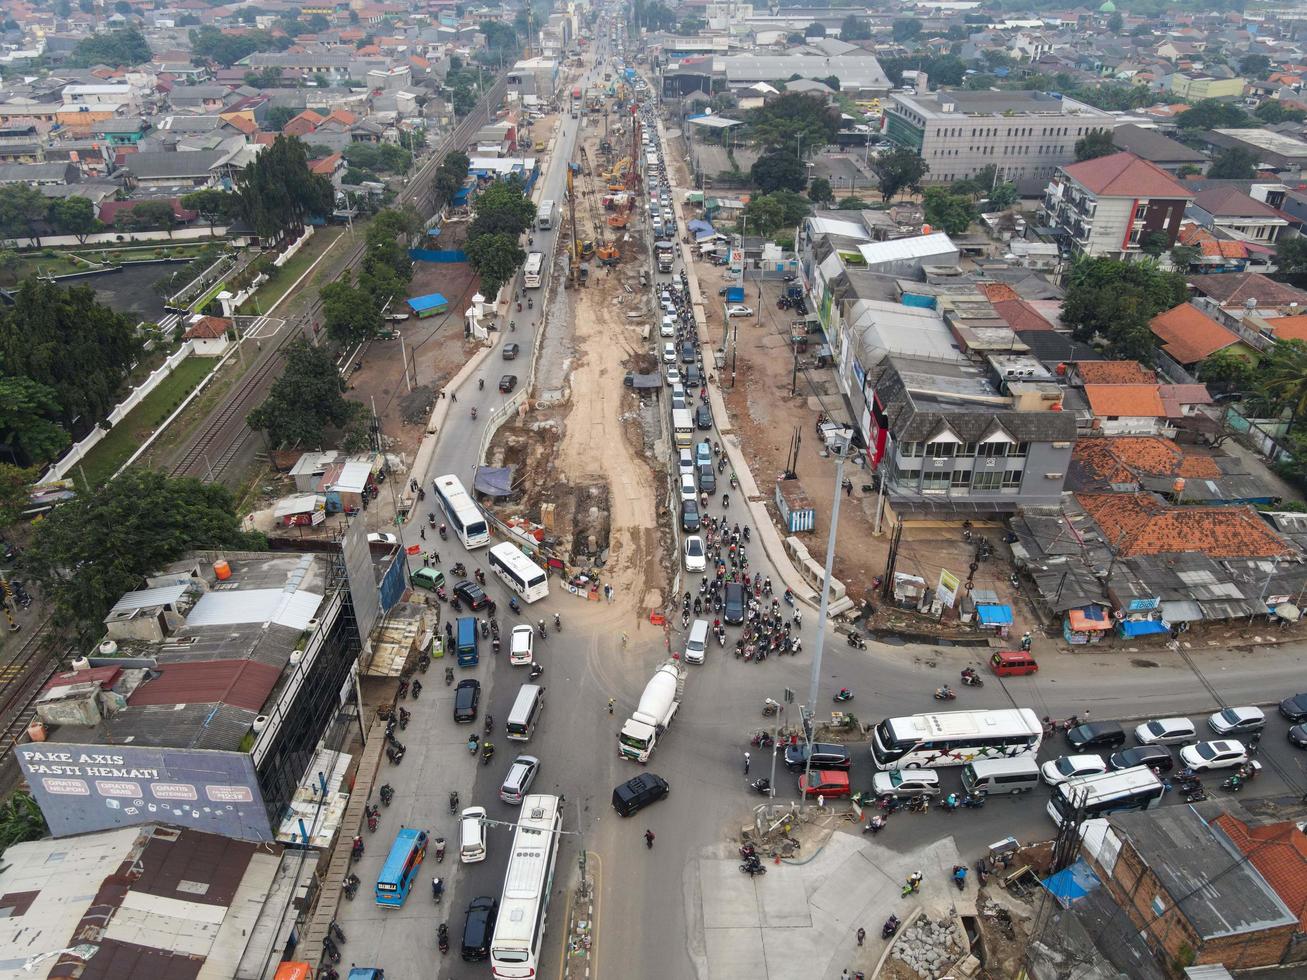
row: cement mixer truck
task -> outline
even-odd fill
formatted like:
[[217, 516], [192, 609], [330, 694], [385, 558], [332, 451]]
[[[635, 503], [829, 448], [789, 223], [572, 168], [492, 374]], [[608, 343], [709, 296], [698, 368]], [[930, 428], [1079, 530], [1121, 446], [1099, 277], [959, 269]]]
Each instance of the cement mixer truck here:
[[679, 706], [683, 693], [686, 670], [680, 661], [674, 658], [659, 666], [646, 686], [635, 712], [624, 724], [618, 736], [620, 756], [643, 763], [647, 762], [655, 748], [659, 737], [666, 731]]

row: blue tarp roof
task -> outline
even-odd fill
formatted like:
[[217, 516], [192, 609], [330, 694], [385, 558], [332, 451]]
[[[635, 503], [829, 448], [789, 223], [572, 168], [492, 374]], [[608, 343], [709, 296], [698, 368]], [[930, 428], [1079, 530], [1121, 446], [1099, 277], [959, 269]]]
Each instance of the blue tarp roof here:
[[982, 625], [990, 626], [1009, 625], [1013, 624], [1013, 613], [1010, 605], [978, 604], [976, 608], [977, 615]]
[[1047, 879], [1041, 883], [1063, 908], [1067, 908], [1099, 887], [1102, 883], [1081, 858], [1070, 866]]
[[448, 300], [441, 294], [437, 293], [433, 293], [408, 299], [407, 302], [412, 311], [419, 312], [432, 309], [437, 309], [448, 305]]
[[453, 197], [453, 203], [461, 205], [466, 203], [470, 193], [471, 188], [467, 187], [463, 187], [456, 191]]
[[715, 234], [715, 230], [710, 222], [699, 219], [695, 219], [687, 222], [687, 229], [695, 234], [702, 233], [708, 235]]
[[1160, 634], [1169, 632], [1170, 626], [1163, 621], [1150, 619], [1144, 620], [1127, 620], [1122, 621], [1120, 625], [1122, 636], [1127, 637], [1134, 637]]

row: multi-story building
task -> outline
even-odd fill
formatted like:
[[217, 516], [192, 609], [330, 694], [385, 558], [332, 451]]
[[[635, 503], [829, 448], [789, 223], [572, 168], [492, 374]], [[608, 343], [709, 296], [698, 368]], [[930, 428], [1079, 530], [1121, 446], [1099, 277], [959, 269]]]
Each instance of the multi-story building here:
[[990, 165], [995, 165], [1002, 180], [1051, 177], [1060, 166], [1075, 160], [1075, 143], [1093, 130], [1113, 130], [1119, 122], [1113, 115], [1067, 97], [1039, 92], [1011, 91], [963, 91], [941, 90], [929, 95], [893, 92], [886, 114], [886, 134], [897, 144], [916, 150], [931, 168], [927, 180], [949, 182], [968, 178]]
[[1179, 98], [1189, 101], [1199, 101], [1207, 99], [1232, 99], [1242, 96], [1246, 83], [1242, 77], [1218, 78], [1210, 76], [1196, 76], [1178, 73], [1168, 76], [1165, 87]]
[[1059, 501], [1075, 438], [1077, 425], [1072, 414], [1062, 411], [1062, 389], [1056, 382], [1022, 377], [997, 377], [994, 372], [966, 363], [890, 355], [867, 375], [863, 393], [869, 418], [868, 446], [873, 465], [878, 465], [888, 505], [899, 519], [960, 519], [1010, 516], [1020, 506], [1053, 506]]
[[1048, 225], [1064, 231], [1070, 251], [1078, 254], [1123, 259], [1141, 254], [1141, 249], [1154, 233], [1165, 235], [1165, 249], [1175, 245], [1188, 203], [1195, 194], [1162, 169], [1126, 151], [1061, 167], [1046, 191], [1041, 210]]

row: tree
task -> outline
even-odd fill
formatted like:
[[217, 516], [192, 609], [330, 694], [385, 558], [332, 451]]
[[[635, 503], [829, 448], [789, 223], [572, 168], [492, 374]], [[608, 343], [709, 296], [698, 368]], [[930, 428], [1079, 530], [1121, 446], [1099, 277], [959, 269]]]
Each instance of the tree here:
[[262, 30], [253, 30], [238, 34], [229, 34], [211, 25], [206, 25], [189, 32], [192, 56], [198, 59], [211, 62], [227, 68], [256, 52], [280, 50], [289, 45], [291, 35], [277, 36]]
[[1008, 182], [1000, 182], [988, 193], [989, 211], [1004, 211], [1014, 206], [1018, 199], [1018, 192], [1015, 184]]
[[1074, 264], [1068, 274], [1061, 321], [1072, 329], [1074, 338], [1086, 342], [1101, 338], [1107, 342], [1107, 352], [1114, 358], [1150, 360], [1155, 343], [1148, 325], [1153, 316], [1184, 303], [1188, 294], [1184, 275], [1165, 271], [1154, 263], [1146, 261], [1122, 262], [1105, 258], [1082, 258]]
[[1307, 114], [1302, 110], [1289, 108], [1277, 99], [1269, 99], [1254, 109], [1254, 114], [1257, 118], [1270, 125], [1286, 122], [1301, 122], [1307, 119]]
[[1172, 266], [1178, 271], [1183, 273], [1187, 270], [1197, 261], [1201, 254], [1201, 250], [1196, 246], [1177, 245], [1171, 247], [1170, 258]]
[[917, 38], [922, 32], [923, 26], [921, 21], [914, 18], [900, 18], [893, 21], [891, 29], [892, 37], [894, 41], [901, 43]]
[[251, 428], [265, 432], [272, 447], [325, 446], [327, 429], [345, 429], [362, 411], [364, 406], [346, 400], [343, 396], [345, 384], [337, 370], [331, 353], [325, 347], [314, 347], [302, 338], [296, 338], [286, 348], [286, 370], [270, 391], [267, 400], [249, 415], [248, 422]]
[[0, 235], [7, 239], [15, 239], [28, 236], [39, 246], [40, 240], [38, 223], [46, 219], [50, 207], [49, 200], [34, 187], [26, 184], [9, 184], [0, 187]]
[[185, 209], [197, 212], [208, 224], [211, 234], [218, 221], [229, 221], [239, 214], [239, 200], [235, 194], [215, 189], [203, 189], [180, 197], [180, 205]]
[[681, 21], [677, 29], [676, 33], [682, 36], [696, 36], [706, 31], [708, 24], [704, 18], [696, 16], [688, 16]]
[[1109, 17], [1106, 25], [1109, 32], [1114, 35], [1119, 35], [1123, 29], [1124, 25], [1123, 15], [1119, 12], [1113, 12]]
[[1237, 106], [1214, 99], [1206, 99], [1198, 102], [1175, 117], [1177, 125], [1183, 130], [1196, 129], [1237, 128], [1256, 128], [1260, 125], [1259, 121], [1251, 117]]
[[840, 39], [845, 41], [870, 40], [872, 36], [870, 21], [866, 18], [850, 14], [842, 21], [840, 31]]
[[52, 390], [58, 406], [57, 420], [66, 430], [79, 437], [90, 431], [112, 408], [126, 376], [140, 355], [141, 343], [131, 319], [95, 302], [95, 290], [80, 285], [65, 290], [47, 281], [29, 277], [16, 291], [13, 306], [0, 307], [0, 375], [28, 379]]
[[305, 143], [293, 137], [278, 136], [272, 145], [259, 154], [237, 175], [236, 186], [242, 216], [266, 242], [300, 232], [306, 219], [311, 215], [323, 215], [330, 211], [334, 202], [334, 192], [328, 179], [309, 170]]
[[145, 200], [134, 204], [131, 208], [119, 212], [115, 219], [115, 228], [124, 231], [153, 230], [166, 229], [171, 237], [171, 232], [176, 223], [176, 216], [171, 202], [164, 200]]
[[1253, 178], [1256, 174], [1256, 168], [1259, 158], [1255, 152], [1237, 147], [1233, 147], [1225, 150], [1215, 158], [1207, 174], [1208, 179], [1234, 179], [1241, 180]]
[[816, 38], [824, 38], [826, 35], [826, 28], [820, 23], [816, 22], [812, 22], [805, 28], [804, 35], [805, 39]]
[[449, 152], [438, 167], [433, 182], [436, 204], [439, 207], [451, 201], [467, 179], [470, 162], [468, 156], [460, 151], [455, 150]]
[[811, 201], [790, 190], [778, 190], [774, 192], [753, 197], [745, 209], [746, 221], [744, 229], [765, 237], [770, 237], [783, 229], [792, 229], [811, 212]]
[[940, 229], [951, 235], [958, 235], [964, 232], [975, 218], [975, 212], [969, 200], [964, 196], [956, 195], [939, 188], [927, 188], [923, 196], [926, 221], [934, 228]]
[[48, 829], [39, 806], [30, 794], [20, 791], [14, 793], [0, 808], [0, 853], [13, 845], [41, 839], [48, 834]]
[[1085, 136], [1077, 140], [1074, 147], [1076, 161], [1081, 162], [1113, 154], [1119, 152], [1113, 141], [1112, 132], [1106, 129], [1092, 129]]
[[272, 106], [266, 112], [263, 123], [263, 130], [270, 132], [280, 132], [288, 122], [299, 114], [297, 110], [288, 106]]
[[1191, 176], [1198, 176], [1202, 174], [1202, 168], [1196, 164], [1188, 163], [1180, 166], [1177, 170], [1177, 176], [1182, 179]]
[[817, 203], [828, 203], [834, 200], [834, 195], [829, 180], [819, 177], [812, 180], [809, 185], [807, 192], [809, 199]]
[[1248, 54], [1241, 58], [1238, 65], [1239, 74], [1249, 79], [1265, 79], [1269, 73], [1272, 62], [1268, 56], [1260, 54]]
[[536, 213], [536, 206], [523, 195], [521, 182], [516, 179], [495, 181], [477, 197], [474, 206], [474, 217], [468, 228], [468, 240], [487, 234], [504, 234], [516, 238], [532, 226]]
[[58, 18], [65, 19], [71, 15], [72, 7], [70, 0], [56, 0], [52, 10]]
[[1300, 340], [1276, 341], [1266, 355], [1260, 367], [1261, 387], [1265, 394], [1279, 410], [1288, 410], [1291, 426], [1299, 422], [1307, 411], [1307, 344]]
[[1275, 260], [1278, 271], [1282, 273], [1295, 274], [1307, 273], [1307, 238], [1300, 236], [1295, 238], [1281, 239], [1275, 243]]
[[56, 421], [60, 414], [57, 396], [53, 389], [24, 376], [0, 376], [0, 443], [7, 444], [19, 459], [30, 465], [45, 463], [54, 460], [71, 442], [69, 435]]
[[1257, 367], [1253, 361], [1229, 348], [1214, 352], [1199, 363], [1197, 370], [1199, 379], [1204, 383], [1210, 385], [1219, 385], [1229, 391], [1249, 391], [1253, 389], [1258, 379]]
[[921, 182], [929, 172], [929, 166], [916, 151], [906, 148], [896, 148], [875, 158], [871, 164], [871, 170], [876, 176], [883, 201], [887, 202], [904, 190], [919, 192]]
[[791, 153], [781, 150], [762, 154], [750, 168], [750, 179], [752, 184], [764, 194], [783, 189], [797, 192], [803, 190], [807, 180], [806, 169], [803, 163]]
[[871, 205], [859, 198], [854, 196], [849, 196], [838, 201], [835, 207], [839, 210], [857, 210], [870, 209]]
[[148, 62], [152, 57], [152, 52], [144, 36], [135, 27], [101, 33], [95, 33], [81, 39], [74, 48], [69, 60], [75, 67], [91, 67], [97, 64], [104, 64], [116, 67], [129, 67]]
[[125, 591], [144, 587], [144, 576], [196, 548], [228, 548], [254, 550], [267, 547], [262, 535], [242, 533], [233, 497], [224, 487], [189, 478], [175, 479], [148, 469], [130, 469], [92, 493], [85, 493], [60, 505], [38, 526], [20, 565], [41, 586], [43, 594], [54, 603], [60, 618], [87, 632], [103, 632], [103, 617]]
[[519, 246], [517, 236], [500, 232], [480, 235], [467, 241], [465, 247], [469, 264], [481, 276], [481, 290], [484, 295], [493, 297], [504, 283], [508, 282], [525, 261], [527, 253]]
[[95, 208], [89, 199], [82, 197], [70, 197], [52, 200], [49, 206], [48, 218], [55, 230], [63, 234], [72, 234], [77, 238], [80, 244], [84, 244], [88, 235], [99, 228], [100, 224], [95, 215]]
[[824, 99], [812, 95], [785, 92], [765, 105], [750, 112], [747, 117], [750, 137], [753, 143], [766, 149], [793, 149], [796, 155], [809, 153], [833, 141], [840, 128], [840, 114], [837, 108], [827, 105]]
[[12, 526], [20, 520], [25, 509], [31, 504], [31, 486], [39, 479], [40, 471], [38, 467], [25, 468], [6, 463], [0, 463], [0, 529]]
[[324, 285], [320, 291], [325, 326], [328, 333], [340, 346], [345, 347], [373, 337], [380, 331], [383, 323], [381, 314], [371, 295], [363, 290], [352, 285], [347, 279]]
[[376, 144], [366, 143], [350, 143], [343, 151], [344, 159], [352, 166], [374, 172], [401, 174], [408, 170], [412, 162], [412, 155], [397, 145], [389, 143]]

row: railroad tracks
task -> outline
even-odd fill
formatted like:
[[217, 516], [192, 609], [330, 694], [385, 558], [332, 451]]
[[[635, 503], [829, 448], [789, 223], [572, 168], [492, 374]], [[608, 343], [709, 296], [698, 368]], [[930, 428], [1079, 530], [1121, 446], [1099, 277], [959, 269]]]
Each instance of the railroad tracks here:
[[0, 667], [0, 729], [3, 739], [3, 757], [0, 761], [0, 795], [7, 795], [19, 782], [20, 772], [11, 749], [17, 744], [28, 724], [33, 707], [43, 687], [55, 672], [69, 645], [69, 641], [55, 628], [53, 616], [49, 616], [35, 626], [31, 635]]

